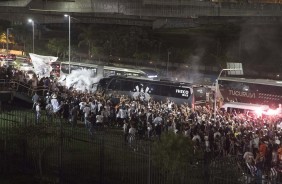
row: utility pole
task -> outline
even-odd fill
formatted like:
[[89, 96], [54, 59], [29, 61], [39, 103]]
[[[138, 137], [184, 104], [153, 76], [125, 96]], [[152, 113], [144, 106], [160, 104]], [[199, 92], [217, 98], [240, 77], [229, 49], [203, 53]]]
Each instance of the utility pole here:
[[170, 57], [171, 52], [168, 50], [168, 54], [167, 63], [167, 69], [166, 74], [168, 78], [168, 69], [169, 65]]

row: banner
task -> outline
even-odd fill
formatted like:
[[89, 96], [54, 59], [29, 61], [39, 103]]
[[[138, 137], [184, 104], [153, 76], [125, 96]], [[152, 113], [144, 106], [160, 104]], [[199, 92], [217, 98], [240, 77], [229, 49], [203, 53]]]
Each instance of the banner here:
[[38, 78], [46, 77], [50, 77], [50, 73], [52, 70], [52, 68], [50, 64], [57, 61], [58, 57], [50, 56], [36, 55], [38, 54], [29, 53], [31, 60], [34, 67], [34, 72], [40, 77]]

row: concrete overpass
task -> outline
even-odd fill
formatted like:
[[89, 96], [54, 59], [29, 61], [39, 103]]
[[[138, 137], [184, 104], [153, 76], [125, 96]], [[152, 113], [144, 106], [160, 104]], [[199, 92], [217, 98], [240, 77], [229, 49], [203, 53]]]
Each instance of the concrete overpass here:
[[9, 20], [15, 24], [25, 23], [28, 18], [33, 18], [39, 23], [45, 24], [54, 23], [62, 23], [66, 21], [63, 16], [64, 13], [67, 13], [74, 17], [78, 18], [80, 23], [91, 23], [114, 24], [128, 25], [147, 26], [155, 28], [195, 27], [204, 24], [216, 24], [229, 22], [234, 23], [250, 22], [256, 24], [276, 24], [282, 22], [282, 5], [278, 4], [256, 3], [217, 3], [209, 1], [193, 0], [105, 0], [20, 0], [2, 0], [0, 3], [0, 13], [1, 19]]

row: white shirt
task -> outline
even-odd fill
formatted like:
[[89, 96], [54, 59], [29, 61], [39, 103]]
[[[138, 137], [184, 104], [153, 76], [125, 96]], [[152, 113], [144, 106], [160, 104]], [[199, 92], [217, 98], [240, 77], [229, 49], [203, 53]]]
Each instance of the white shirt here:
[[57, 112], [59, 109], [59, 105], [58, 100], [53, 98], [52, 100], [51, 98], [51, 103], [53, 108], [53, 112]]
[[81, 102], [79, 103], [80, 109], [81, 110], [83, 110], [86, 104], [86, 102]]
[[96, 118], [96, 123], [103, 123], [103, 115], [97, 115]]
[[125, 131], [127, 131], [128, 124], [124, 123], [123, 128], [124, 133], [129, 133]]
[[88, 117], [88, 116], [90, 112], [90, 107], [89, 106], [85, 106], [83, 109], [84, 115], [84, 117]]
[[128, 118], [127, 117], [127, 110], [125, 109], [120, 108], [118, 112], [117, 117], [118, 117], [122, 119]]
[[36, 108], [36, 112], [38, 112], [39, 114], [40, 110], [40, 107], [37, 103]]
[[218, 131], [214, 133], [214, 137], [215, 139], [218, 135], [220, 137], [221, 136], [220, 131], [219, 133]]
[[245, 160], [245, 162], [249, 163], [253, 162], [251, 161], [254, 160], [254, 156], [253, 153], [249, 152], [245, 152], [243, 156], [243, 157]]
[[135, 128], [131, 127], [129, 130], [129, 134], [134, 135], [135, 135], [137, 131], [136, 130]]
[[99, 113], [100, 109], [102, 106], [103, 106], [99, 101], [97, 106], [98, 110]]
[[97, 105], [95, 103], [91, 102], [90, 105], [91, 112], [96, 113]]
[[199, 135], [195, 135], [192, 139], [192, 141], [196, 141], [198, 139], [200, 143], [201, 141], [201, 139]]
[[255, 137], [257, 138], [254, 138], [252, 142], [253, 142], [253, 147], [255, 148], [259, 148], [259, 137]]

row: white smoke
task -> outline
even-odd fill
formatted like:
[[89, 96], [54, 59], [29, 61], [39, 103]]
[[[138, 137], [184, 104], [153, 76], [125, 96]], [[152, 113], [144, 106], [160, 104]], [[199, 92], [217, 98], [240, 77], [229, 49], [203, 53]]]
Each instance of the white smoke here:
[[77, 70], [73, 70], [70, 75], [64, 76], [61, 77], [59, 81], [62, 85], [64, 85], [68, 88], [72, 88], [78, 91], [87, 92], [92, 92], [96, 91], [96, 85], [102, 77], [100, 76], [96, 76], [95, 72], [93, 70], [85, 69], [79, 69]]
[[57, 61], [58, 57], [50, 56], [36, 55], [38, 54], [29, 53], [31, 60], [34, 67], [34, 72], [40, 77], [38, 78], [46, 77], [50, 77], [50, 73], [52, 70], [51, 63]]

